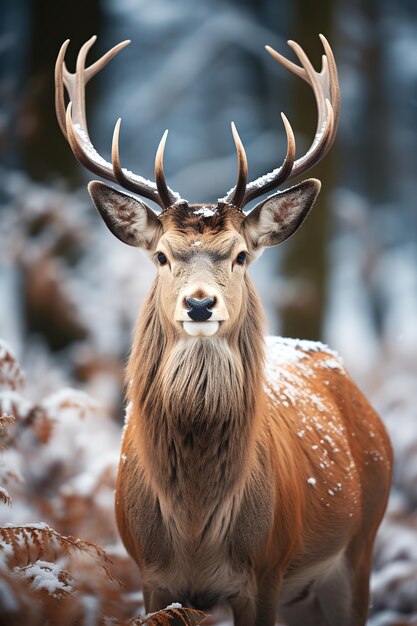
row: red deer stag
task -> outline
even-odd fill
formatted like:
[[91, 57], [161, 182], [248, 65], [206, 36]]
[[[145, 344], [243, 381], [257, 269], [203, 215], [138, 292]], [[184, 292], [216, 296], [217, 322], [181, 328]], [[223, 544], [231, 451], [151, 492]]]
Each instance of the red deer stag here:
[[[124, 243], [145, 249], [157, 266], [157, 275], [139, 318], [127, 372], [129, 408], [116, 491], [116, 515], [121, 538], [142, 572], [146, 611], [156, 611], [175, 601], [204, 610], [221, 603], [231, 606], [235, 626], [273, 626], [277, 613], [290, 625], [362, 626], [366, 622], [369, 598], [369, 579], [374, 538], [385, 509], [390, 485], [392, 451], [382, 422], [350, 378], [337, 356], [321, 343], [276, 338], [264, 339], [262, 309], [247, 269], [265, 247], [276, 245], [290, 237], [301, 225], [319, 193], [320, 182], [312, 178], [264, 199], [249, 213], [242, 212], [246, 203], [310, 169], [328, 152], [335, 139], [340, 105], [337, 69], [328, 41], [321, 35], [324, 52], [322, 70], [317, 73], [299, 44], [289, 41], [302, 66], [295, 64], [268, 47], [271, 57], [312, 86], [319, 116], [314, 141], [304, 156], [295, 160], [295, 141], [289, 121], [282, 114], [287, 140], [286, 156], [280, 168], [248, 184], [246, 154], [234, 124], [232, 128], [238, 159], [237, 185], [215, 204], [189, 204], [165, 184], [163, 165], [166, 131], [156, 152], [155, 184], [121, 167], [119, 155], [120, 119], [115, 125], [110, 164], [96, 152], [89, 138], [85, 110], [85, 85], [127, 42], [122, 42], [89, 67], [84, 63], [95, 36], [81, 48], [73, 75], [63, 63], [68, 41], [61, 47], [56, 66], [56, 104], [59, 124], [77, 159], [90, 171], [160, 205], [158, 215], [141, 200], [96, 181], [89, 183], [90, 196], [110, 231]], [[70, 101], [65, 108], [64, 86]]]

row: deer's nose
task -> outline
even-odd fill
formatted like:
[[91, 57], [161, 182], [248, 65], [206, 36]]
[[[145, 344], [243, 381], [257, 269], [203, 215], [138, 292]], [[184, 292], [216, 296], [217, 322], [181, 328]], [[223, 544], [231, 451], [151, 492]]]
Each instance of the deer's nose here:
[[185, 300], [188, 307], [187, 313], [191, 320], [196, 321], [207, 321], [212, 315], [212, 311], [208, 309], [213, 306], [215, 302], [215, 298], [211, 297], [208, 297], [200, 300], [195, 298], [188, 297]]

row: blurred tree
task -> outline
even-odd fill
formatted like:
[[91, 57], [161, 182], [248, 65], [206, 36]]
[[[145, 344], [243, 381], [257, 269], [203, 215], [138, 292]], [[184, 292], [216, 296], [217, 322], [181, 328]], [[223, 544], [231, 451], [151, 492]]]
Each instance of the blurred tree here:
[[[362, 61], [368, 88], [365, 95], [365, 99], [363, 127], [365, 135], [364, 139], [367, 145], [366, 168], [360, 168], [364, 177], [362, 181], [365, 194], [372, 202], [378, 203], [385, 200], [390, 190], [390, 160], [386, 158], [389, 151], [389, 134], [386, 129], [388, 113], [385, 97], [384, 62], [384, 54], [383, 50], [385, 34], [381, 22], [383, 8], [380, 0], [369, 0], [363, 3], [363, 15], [367, 22], [369, 36], [364, 43], [362, 50]], [[367, 122], [372, 119], [372, 123]]]
[[[282, 333], [286, 336], [316, 339], [321, 337], [322, 325], [326, 302], [327, 266], [326, 256], [329, 221], [329, 194], [335, 158], [335, 147], [324, 161], [314, 168], [312, 175], [322, 181], [323, 187], [316, 204], [308, 219], [307, 224], [297, 232], [296, 236], [284, 245], [285, 255], [283, 266], [284, 275], [294, 282], [295, 290], [289, 290], [296, 296], [288, 298], [282, 312]], [[296, 0], [294, 7], [294, 16], [293, 39], [301, 44], [317, 69], [321, 66], [322, 48], [318, 33], [326, 34], [334, 50], [335, 40], [332, 30], [333, 0], [322, 0], [319, 11], [316, 2], [301, 0]], [[296, 133], [301, 133], [311, 141], [317, 121], [317, 112], [311, 89], [302, 80], [294, 78], [293, 102], [289, 109], [291, 122]], [[299, 157], [305, 148], [298, 137], [297, 153]]]
[[[63, 137], [56, 121], [54, 99], [54, 70], [55, 60], [61, 45], [65, 39], [70, 38], [71, 42], [67, 57], [67, 64], [70, 71], [74, 71], [76, 53], [82, 44], [94, 34], [99, 35], [102, 26], [100, 0], [74, 0], [70, 3], [47, 0], [40, 2], [33, 0], [30, 7], [30, 31], [27, 55], [26, 84], [20, 104], [21, 108], [19, 133], [22, 165], [33, 179], [44, 179], [52, 174], [65, 174], [66, 179], [79, 180], [79, 168]], [[94, 95], [94, 85], [92, 91]]]

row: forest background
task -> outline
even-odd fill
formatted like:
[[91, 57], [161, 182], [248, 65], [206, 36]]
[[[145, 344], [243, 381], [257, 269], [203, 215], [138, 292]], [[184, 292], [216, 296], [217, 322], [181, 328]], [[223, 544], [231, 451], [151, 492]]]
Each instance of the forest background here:
[[[324, 33], [333, 47], [340, 72], [342, 111], [337, 142], [326, 159], [311, 172], [324, 183], [313, 212], [296, 236], [276, 249], [267, 250], [251, 271], [266, 310], [270, 334], [323, 340], [339, 351], [352, 375], [382, 415], [393, 440], [396, 457], [394, 484], [388, 512], [376, 545], [371, 626], [417, 624], [417, 6], [414, 1], [364, 0], [228, 0], [203, 2], [194, 0], [74, 0], [70, 3], [2, 0], [0, 26], [0, 338], [5, 342], [1, 350], [0, 405], [15, 421], [3, 426], [4, 450], [0, 483], [13, 499], [13, 507], [1, 506], [0, 522], [16, 526], [43, 522], [65, 536], [72, 535], [104, 547], [113, 562], [114, 574], [127, 586], [125, 590], [97, 572], [92, 558], [80, 569], [48, 529], [14, 530], [20, 546], [7, 557], [10, 537], [2, 535], [4, 559], [0, 559], [0, 623], [19, 624], [28, 609], [33, 624], [42, 623], [46, 611], [56, 611], [55, 602], [71, 624], [75, 614], [91, 625], [103, 615], [126, 622], [143, 609], [139, 575], [118, 541], [113, 518], [113, 492], [123, 414], [123, 372], [136, 316], [155, 273], [153, 265], [139, 252], [121, 244], [109, 234], [89, 200], [85, 183], [92, 178], [80, 168], [59, 130], [54, 111], [53, 66], [62, 41], [71, 38], [66, 61], [72, 71], [79, 48], [93, 33], [99, 37], [90, 55], [93, 60], [124, 38], [133, 41], [87, 88], [87, 113], [94, 146], [108, 159], [114, 122], [122, 116], [121, 153], [124, 166], [152, 179], [155, 150], [165, 128], [171, 129], [164, 162], [168, 183], [190, 201], [213, 202], [234, 184], [237, 163], [229, 123], [234, 119], [247, 149], [251, 179], [270, 170], [282, 161], [285, 143], [279, 112], [285, 111], [296, 133], [298, 155], [308, 146], [314, 133], [316, 117], [313, 97], [304, 83], [278, 66], [263, 49], [267, 43], [291, 58], [286, 39], [299, 41], [318, 69], [322, 52], [318, 33]], [[39, 532], [43, 536], [41, 553], [32, 552]]]

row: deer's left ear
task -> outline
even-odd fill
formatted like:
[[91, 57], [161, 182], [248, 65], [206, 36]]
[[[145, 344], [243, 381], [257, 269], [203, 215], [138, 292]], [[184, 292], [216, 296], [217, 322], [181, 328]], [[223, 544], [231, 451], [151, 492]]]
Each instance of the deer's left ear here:
[[321, 187], [321, 183], [316, 179], [309, 179], [289, 189], [271, 196], [256, 206], [244, 220], [244, 232], [251, 240], [255, 248], [277, 245], [287, 239], [299, 228], [313, 205]]

